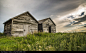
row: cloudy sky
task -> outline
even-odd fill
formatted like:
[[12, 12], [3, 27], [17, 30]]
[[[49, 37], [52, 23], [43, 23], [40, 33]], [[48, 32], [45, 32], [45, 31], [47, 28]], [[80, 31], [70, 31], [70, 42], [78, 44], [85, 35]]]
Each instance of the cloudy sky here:
[[[24, 12], [28, 11], [38, 20], [44, 19], [50, 17], [51, 17], [54, 22], [55, 22], [57, 26], [56, 25], [57, 32], [61, 32], [70, 31], [77, 29], [81, 27], [83, 27], [86, 28], [84, 27], [86, 24], [86, 15], [85, 17], [86, 13], [86, 0], [0, 0], [0, 32], [3, 32], [4, 28], [3, 22], [4, 22], [9, 19], [18, 15]], [[85, 30], [83, 28], [81, 29]]]

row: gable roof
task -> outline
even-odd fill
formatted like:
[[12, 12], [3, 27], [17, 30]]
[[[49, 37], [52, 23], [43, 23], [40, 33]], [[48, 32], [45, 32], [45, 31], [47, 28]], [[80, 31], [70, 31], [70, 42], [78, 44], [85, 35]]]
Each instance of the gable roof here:
[[47, 19], [43, 19], [38, 21], [40, 24], [44, 22], [49, 19], [50, 19], [55, 26], [56, 26], [56, 25], [51, 18], [45, 18]]
[[27, 13], [38, 23], [39, 23], [28, 11], [26, 12], [25, 12], [12, 18], [3, 23], [4, 24], [15, 18], [24, 14]]

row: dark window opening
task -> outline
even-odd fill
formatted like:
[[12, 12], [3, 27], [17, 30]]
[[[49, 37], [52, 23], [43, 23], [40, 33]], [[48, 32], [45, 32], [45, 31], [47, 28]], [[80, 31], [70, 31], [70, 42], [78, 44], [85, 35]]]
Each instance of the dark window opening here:
[[38, 24], [38, 30], [39, 32], [43, 32], [43, 29], [42, 24]]

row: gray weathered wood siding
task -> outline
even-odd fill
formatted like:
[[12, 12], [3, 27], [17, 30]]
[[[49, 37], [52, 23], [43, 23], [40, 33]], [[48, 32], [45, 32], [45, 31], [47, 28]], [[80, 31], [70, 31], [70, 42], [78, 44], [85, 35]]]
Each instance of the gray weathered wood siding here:
[[46, 20], [43, 24], [43, 32], [48, 32], [49, 34], [49, 26], [51, 26], [51, 33], [56, 33], [56, 27], [49, 18], [48, 20]]
[[41, 30], [41, 32], [54, 33], [56, 33], [56, 26], [54, 22], [49, 18], [38, 21], [28, 12], [24, 12], [26, 13], [23, 13], [15, 17], [10, 19], [4, 23], [4, 33], [8, 35], [17, 36], [24, 36], [28, 34], [36, 33]]
[[[12, 35], [15, 36], [23, 36], [24, 35], [24, 29], [25, 31], [27, 30], [26, 34], [27, 33], [28, 34], [38, 32], [38, 24], [32, 17], [27, 14], [28, 15], [23, 15], [15, 18], [13, 19], [12, 30]], [[28, 26], [26, 27], [25, 28], [25, 30], [24, 27], [26, 24]]]
[[52, 33], [56, 33], [56, 26], [51, 26], [51, 31]]
[[11, 35], [11, 31], [12, 21], [11, 20], [9, 21], [5, 24], [4, 25], [4, 33], [7, 35]]

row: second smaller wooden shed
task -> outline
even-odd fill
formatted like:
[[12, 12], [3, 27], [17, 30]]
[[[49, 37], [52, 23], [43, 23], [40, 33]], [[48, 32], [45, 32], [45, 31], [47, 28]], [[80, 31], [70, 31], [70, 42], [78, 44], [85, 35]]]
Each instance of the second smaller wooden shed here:
[[37, 21], [39, 22], [38, 27], [38, 31], [43, 32], [52, 33], [56, 33], [56, 25], [51, 18], [47, 18], [45, 19]]

